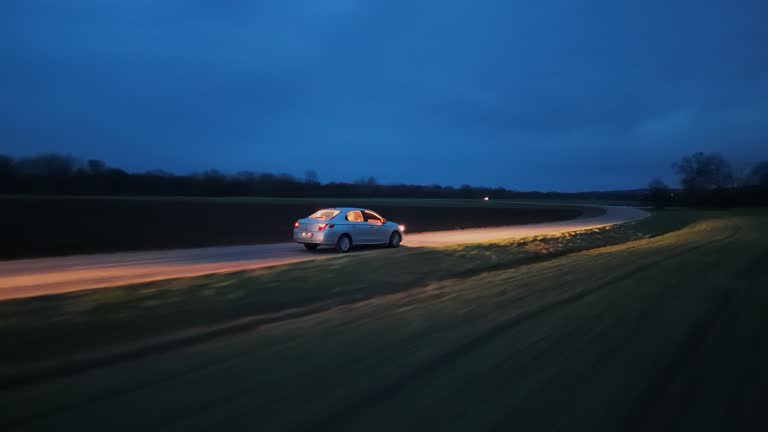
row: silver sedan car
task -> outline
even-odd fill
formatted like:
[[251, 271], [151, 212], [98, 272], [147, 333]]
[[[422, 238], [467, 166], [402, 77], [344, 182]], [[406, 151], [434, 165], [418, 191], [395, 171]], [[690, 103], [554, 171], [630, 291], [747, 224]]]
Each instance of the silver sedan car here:
[[349, 251], [353, 245], [361, 245], [380, 244], [395, 248], [399, 246], [404, 236], [405, 227], [396, 223], [387, 220], [375, 212], [370, 210], [359, 208], [326, 208], [318, 211], [306, 218], [298, 220], [294, 225], [293, 236], [295, 241], [304, 245], [306, 249], [313, 250], [320, 246], [333, 246], [340, 252], [345, 253]]

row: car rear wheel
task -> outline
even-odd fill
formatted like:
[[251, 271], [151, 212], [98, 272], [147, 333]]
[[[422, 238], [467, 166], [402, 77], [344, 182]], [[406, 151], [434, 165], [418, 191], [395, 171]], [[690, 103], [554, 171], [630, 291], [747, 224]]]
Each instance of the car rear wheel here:
[[307, 250], [315, 250], [318, 248], [319, 244], [311, 243], [305, 243], [304, 246]]
[[401, 237], [400, 233], [394, 231], [391, 235], [387, 246], [390, 248], [395, 248], [399, 247], [401, 241]]
[[336, 250], [341, 253], [345, 253], [349, 252], [352, 246], [352, 240], [350, 236], [345, 234], [338, 238], [336, 245]]

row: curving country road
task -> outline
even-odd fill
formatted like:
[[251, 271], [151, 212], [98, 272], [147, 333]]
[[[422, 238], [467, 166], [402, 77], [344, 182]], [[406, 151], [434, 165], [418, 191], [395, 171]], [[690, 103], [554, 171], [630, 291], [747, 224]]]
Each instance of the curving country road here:
[[[122, 253], [48, 258], [0, 262], [0, 300], [54, 294], [174, 278], [196, 276], [205, 274], [231, 272], [317, 259], [331, 258], [340, 255], [329, 251], [308, 252], [295, 243], [272, 244]], [[421, 233], [406, 235], [403, 245], [410, 247], [430, 247], [559, 233], [593, 228], [636, 220], [648, 216], [647, 212], [632, 207], [600, 206], [606, 212], [600, 216], [548, 223]]]

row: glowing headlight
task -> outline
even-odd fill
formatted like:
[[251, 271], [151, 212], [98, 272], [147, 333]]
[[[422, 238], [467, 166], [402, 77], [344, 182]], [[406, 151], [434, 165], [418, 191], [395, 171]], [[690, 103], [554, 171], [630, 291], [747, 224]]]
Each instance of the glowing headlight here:
[[399, 225], [398, 227], [401, 232], [404, 232], [406, 228], [405, 225]]

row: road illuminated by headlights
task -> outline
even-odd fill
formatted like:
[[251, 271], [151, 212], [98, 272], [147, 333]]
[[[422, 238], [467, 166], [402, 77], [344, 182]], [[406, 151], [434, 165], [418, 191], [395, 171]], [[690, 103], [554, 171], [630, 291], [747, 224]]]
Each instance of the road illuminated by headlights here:
[[[62, 293], [88, 289], [101, 288], [174, 278], [198, 276], [207, 274], [235, 272], [317, 259], [323, 259], [341, 256], [331, 250], [322, 250], [309, 254], [299, 244], [287, 243], [139, 252], [48, 258], [0, 262], [0, 300]], [[405, 230], [403, 247], [436, 247], [449, 245], [552, 234], [594, 228], [638, 219], [648, 216], [647, 212], [635, 208], [604, 206], [605, 214], [599, 216], [551, 223], [430, 232], [410, 234]]]

